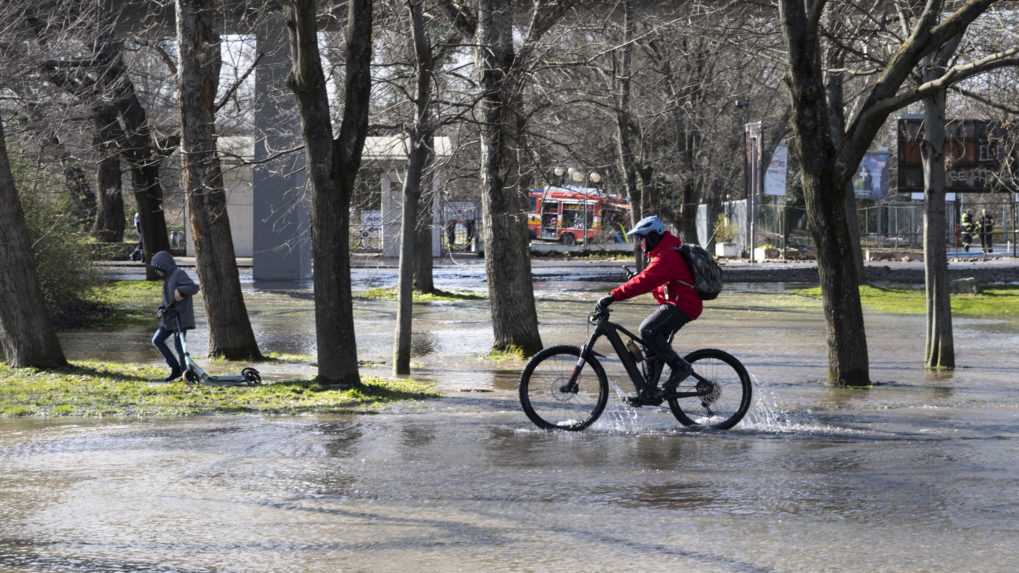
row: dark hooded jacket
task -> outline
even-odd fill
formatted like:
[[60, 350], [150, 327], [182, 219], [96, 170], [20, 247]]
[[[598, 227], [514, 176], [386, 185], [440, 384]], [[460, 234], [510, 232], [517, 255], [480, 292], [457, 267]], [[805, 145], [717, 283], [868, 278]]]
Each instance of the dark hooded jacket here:
[[[198, 292], [200, 287], [189, 277], [185, 271], [177, 266], [171, 254], [166, 251], [160, 251], [154, 255], [150, 264], [154, 268], [163, 272], [165, 280], [163, 290], [163, 308], [172, 308], [179, 314], [181, 328], [187, 330], [195, 328], [195, 319], [192, 296]], [[160, 320], [160, 327], [170, 330], [177, 330], [177, 322], [172, 312], [165, 314]], [[174, 290], [179, 291], [185, 298], [180, 301], [174, 301]]]

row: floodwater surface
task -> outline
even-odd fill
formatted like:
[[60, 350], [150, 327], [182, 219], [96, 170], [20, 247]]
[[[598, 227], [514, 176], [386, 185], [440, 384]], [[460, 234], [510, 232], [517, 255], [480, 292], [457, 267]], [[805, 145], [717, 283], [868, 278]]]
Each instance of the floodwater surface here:
[[[755, 402], [745, 421], [729, 432], [692, 432], [679, 425], [665, 408], [630, 409], [614, 394], [600, 422], [581, 434], [539, 432], [520, 411], [515, 392], [521, 363], [487, 360], [491, 332], [486, 301], [471, 300], [416, 307], [415, 377], [434, 381], [446, 396], [438, 401], [398, 404], [378, 415], [281, 417], [233, 416], [154, 420], [5, 420], [0, 430], [0, 571], [1015, 571], [1019, 530], [1019, 360], [1012, 351], [1019, 339], [1019, 325], [995, 320], [955, 320], [960, 369], [945, 377], [922, 372], [923, 317], [867, 315], [872, 374], [878, 385], [856, 390], [825, 387], [824, 325], [816, 304], [774, 306], [760, 293], [725, 294], [676, 338], [679, 351], [718, 346], [741, 358], [755, 378]], [[310, 300], [298, 292], [252, 291], [249, 304], [264, 350], [314, 353]], [[539, 310], [544, 344], [581, 344], [587, 336], [586, 311], [608, 285], [585, 285], [586, 290], [538, 284]], [[385, 374], [393, 330], [394, 302], [359, 302], [357, 306], [358, 356], [375, 364], [365, 371]], [[98, 351], [110, 359], [156, 361], [142, 332], [111, 333]], [[646, 303], [614, 305], [613, 319], [633, 328], [653, 307]], [[95, 357], [85, 332], [65, 336], [72, 358]], [[632, 392], [617, 363], [608, 363], [615, 394]]]

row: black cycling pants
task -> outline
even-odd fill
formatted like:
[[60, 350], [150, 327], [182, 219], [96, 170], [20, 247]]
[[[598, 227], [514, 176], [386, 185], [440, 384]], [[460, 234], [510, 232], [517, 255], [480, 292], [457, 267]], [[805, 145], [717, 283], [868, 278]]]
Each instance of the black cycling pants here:
[[640, 324], [640, 335], [649, 349], [654, 353], [656, 358], [672, 366], [683, 360], [674, 351], [669, 343], [669, 338], [691, 319], [674, 305], [662, 304]]

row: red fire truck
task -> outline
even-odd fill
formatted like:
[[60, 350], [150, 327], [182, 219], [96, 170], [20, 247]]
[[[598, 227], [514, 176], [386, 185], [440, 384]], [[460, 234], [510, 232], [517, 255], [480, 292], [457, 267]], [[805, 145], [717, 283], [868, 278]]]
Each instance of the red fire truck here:
[[549, 186], [542, 189], [531, 189], [528, 222], [531, 240], [558, 241], [565, 245], [598, 240], [609, 242], [622, 239], [622, 230], [629, 220], [629, 204], [620, 197], [605, 194], [594, 188], [568, 186], [564, 187]]

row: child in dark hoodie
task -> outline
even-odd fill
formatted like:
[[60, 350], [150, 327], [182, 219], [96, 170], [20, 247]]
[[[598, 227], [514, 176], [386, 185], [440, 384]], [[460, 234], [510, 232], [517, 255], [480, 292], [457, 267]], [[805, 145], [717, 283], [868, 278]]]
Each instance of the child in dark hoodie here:
[[178, 268], [170, 252], [160, 251], [153, 256], [150, 265], [164, 281], [163, 292], [163, 303], [157, 312], [160, 321], [159, 326], [152, 339], [152, 343], [162, 354], [172, 371], [165, 381], [169, 382], [181, 377], [184, 370], [184, 352], [179, 338], [175, 338], [175, 344], [179, 358], [173, 354], [165, 342], [178, 328], [178, 320], [182, 338], [186, 331], [195, 328], [195, 319], [192, 298], [199, 290], [199, 285], [193, 282], [184, 270]]

